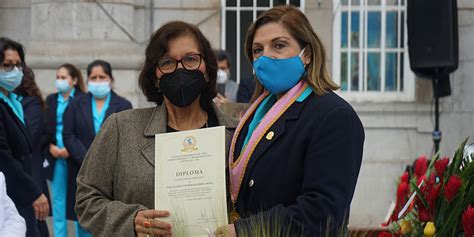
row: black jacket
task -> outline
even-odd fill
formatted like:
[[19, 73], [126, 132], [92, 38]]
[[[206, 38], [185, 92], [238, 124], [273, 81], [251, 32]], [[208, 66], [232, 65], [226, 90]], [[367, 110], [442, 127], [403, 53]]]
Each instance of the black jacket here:
[[[48, 179], [52, 179], [54, 171], [55, 163], [56, 159], [50, 154], [49, 149], [50, 144], [57, 144], [56, 138], [57, 112], [57, 105], [58, 93], [54, 93], [47, 96], [46, 101], [47, 109], [45, 113], [45, 128], [43, 132], [42, 141], [42, 151], [43, 155], [47, 160], [50, 166], [46, 167], [45, 175]], [[76, 90], [73, 98], [78, 98], [84, 95], [86, 93]]]
[[30, 162], [31, 166], [31, 175], [34, 180], [48, 199], [50, 201], [49, 193], [46, 181], [45, 173], [43, 167], [43, 163], [45, 159], [43, 155], [41, 150], [42, 142], [42, 137], [44, 133], [44, 116], [43, 109], [41, 106], [41, 102], [39, 98], [32, 96], [25, 96], [21, 102], [24, 112], [24, 119], [28, 125], [31, 136], [32, 154]]
[[[351, 106], [332, 91], [322, 96], [317, 96], [313, 93], [302, 102], [296, 102], [272, 125], [268, 131], [273, 131], [274, 136], [269, 139], [264, 136], [255, 150], [247, 166], [238, 197], [236, 206], [239, 213], [243, 218], [236, 222], [236, 229], [240, 235], [245, 236], [246, 231], [257, 223], [272, 226], [274, 222], [279, 222], [280, 230], [289, 231], [291, 236], [300, 236], [303, 231], [305, 236], [326, 236], [326, 226], [330, 227], [329, 231], [333, 233], [344, 226], [348, 218], [350, 206], [359, 173], [362, 158], [364, 138], [364, 131], [362, 123]], [[237, 141], [234, 157], [238, 157], [250, 122], [251, 117], [242, 129]]]
[[32, 203], [42, 194], [42, 191], [31, 176], [31, 158], [32, 146], [29, 138], [30, 134], [27, 128], [17, 117], [9, 106], [2, 100], [0, 100], [0, 171], [5, 174], [6, 180], [7, 194], [13, 201], [17, 208], [24, 208], [31, 207]]
[[[64, 114], [63, 123], [63, 138], [64, 144], [70, 155], [68, 159], [68, 181], [67, 204], [67, 211], [66, 215], [68, 219], [77, 220], [77, 218], [74, 212], [75, 194], [77, 186], [76, 182], [76, 178], [84, 158], [96, 135], [94, 129], [92, 107], [92, 96], [89, 92], [89, 94], [71, 100]], [[104, 122], [111, 114], [133, 108], [130, 102], [112, 91], [110, 103], [105, 115]]]
[[252, 74], [252, 76], [246, 77], [242, 77], [240, 82], [237, 94], [237, 102], [240, 103], [249, 103], [255, 90], [255, 78]]

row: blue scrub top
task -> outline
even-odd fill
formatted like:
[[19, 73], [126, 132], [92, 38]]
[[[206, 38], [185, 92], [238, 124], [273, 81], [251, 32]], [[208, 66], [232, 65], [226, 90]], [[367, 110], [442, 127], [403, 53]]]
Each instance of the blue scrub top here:
[[4, 94], [0, 92], [0, 100], [2, 100], [6, 102], [8, 106], [12, 109], [14, 113], [23, 124], [25, 125], [24, 114], [23, 108], [21, 102], [22, 98], [21, 96], [17, 96], [15, 93], [11, 92], [8, 93], [8, 97], [4, 95]]
[[65, 99], [62, 93], [58, 93], [57, 103], [56, 118], [56, 145], [60, 148], [64, 148], [63, 137], [62, 133], [63, 129], [63, 115], [71, 99], [74, 98], [75, 91], [74, 87], [71, 91], [68, 99]]
[[97, 110], [97, 108], [96, 103], [94, 98], [92, 98], [92, 106], [93, 118], [94, 128], [95, 134], [98, 134], [100, 130], [100, 128], [105, 118], [105, 115], [110, 103], [111, 95], [111, 93], [110, 92], [107, 96], [106, 100], [100, 113]]

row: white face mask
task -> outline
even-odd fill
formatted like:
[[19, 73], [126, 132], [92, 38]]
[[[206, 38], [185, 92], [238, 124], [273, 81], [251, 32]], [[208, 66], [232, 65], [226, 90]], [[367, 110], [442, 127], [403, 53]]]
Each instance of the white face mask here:
[[1, 71], [0, 72], [0, 86], [9, 92], [13, 91], [21, 84], [23, 76], [23, 71], [15, 66], [14, 70], [8, 71], [9, 72]]
[[66, 93], [70, 91], [72, 87], [69, 84], [67, 80], [62, 80], [56, 79], [55, 81], [55, 85], [58, 90], [58, 92], [62, 93]]
[[93, 96], [95, 98], [101, 99], [107, 96], [110, 92], [111, 91], [110, 82], [104, 81], [106, 82], [88, 82], [88, 89], [89, 91]]
[[221, 69], [219, 69], [217, 73], [217, 82], [218, 84], [222, 84], [228, 81], [230, 76], [228, 75], [230, 74], [225, 71]]

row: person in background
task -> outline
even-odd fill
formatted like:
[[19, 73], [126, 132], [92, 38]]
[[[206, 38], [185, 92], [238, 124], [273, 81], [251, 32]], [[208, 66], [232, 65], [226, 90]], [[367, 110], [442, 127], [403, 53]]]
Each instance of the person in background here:
[[[74, 98], [78, 98], [86, 93], [82, 75], [80, 70], [73, 65], [67, 63], [58, 67], [56, 73], [56, 78], [54, 82], [57, 92], [49, 95], [46, 99], [48, 108], [46, 115], [47, 119], [46, 128], [46, 140], [43, 152], [49, 164], [48, 169], [51, 181], [52, 197], [53, 231], [55, 237], [68, 237], [66, 211], [72, 211], [72, 209], [67, 209], [66, 201], [71, 201], [71, 199], [67, 199], [68, 185], [68, 179], [67, 160], [70, 156], [68, 151], [64, 145], [62, 131], [63, 133], [63, 115], [70, 102]], [[74, 203], [67, 204], [72, 207]], [[73, 213], [69, 213], [69, 216], [73, 216]]]
[[231, 215], [232, 224], [219, 228], [216, 233], [233, 236], [254, 236], [260, 233], [267, 233], [271, 236], [334, 236], [347, 230], [349, 212], [362, 160], [365, 134], [363, 126], [357, 114], [351, 106], [334, 92], [340, 87], [330, 78], [326, 65], [326, 55], [324, 47], [305, 15], [296, 7], [287, 5], [275, 7], [261, 14], [249, 27], [245, 43], [245, 52], [254, 69], [257, 78], [256, 87], [251, 106], [240, 121], [231, 144], [229, 159], [230, 189], [233, 208]]
[[[22, 97], [21, 103], [24, 111], [24, 118], [29, 128], [31, 135], [30, 139], [32, 147], [32, 154], [30, 162], [31, 170], [31, 175], [34, 180], [41, 189], [47, 198], [50, 200], [48, 187], [47, 186], [43, 165], [44, 159], [41, 150], [42, 139], [44, 128], [44, 116], [45, 104], [40, 91], [35, 81], [34, 71], [26, 65], [23, 68], [23, 74], [24, 74], [22, 82], [14, 91], [17, 95]], [[46, 221], [39, 220], [37, 224], [41, 237], [49, 237], [49, 233]]]
[[17, 237], [24, 237], [26, 233], [26, 226], [25, 221], [16, 208], [13, 202], [7, 194], [4, 174], [0, 171], [0, 236]]
[[[77, 221], [77, 217], [74, 211], [75, 198], [76, 192], [76, 178], [86, 154], [94, 139], [99, 132], [102, 124], [108, 117], [115, 113], [133, 108], [129, 101], [115, 93], [112, 89], [113, 78], [111, 65], [107, 62], [102, 60], [96, 60], [88, 65], [87, 72], [88, 94], [74, 99], [69, 104], [63, 118], [63, 139], [65, 147], [69, 154], [67, 161], [68, 166], [67, 203], [67, 219]], [[76, 221], [76, 237], [91, 236]]]
[[218, 93], [214, 101], [218, 106], [223, 103], [236, 102], [238, 86], [236, 82], [230, 79], [231, 75], [230, 69], [231, 67], [231, 61], [230, 57], [228, 53], [222, 50], [214, 50], [218, 64], [217, 81], [217, 91]]
[[0, 171], [4, 174], [6, 179], [7, 193], [14, 203], [20, 214], [25, 220], [27, 228], [26, 236], [40, 236], [37, 224], [37, 220], [44, 221], [49, 212], [49, 207], [48, 200], [40, 186], [34, 180], [31, 175], [31, 161], [32, 147], [30, 139], [30, 133], [27, 126], [27, 122], [24, 117], [24, 113], [20, 98], [13, 91], [21, 84], [23, 77], [23, 71], [25, 54], [22, 45], [3, 36], [0, 40], [0, 143]]
[[252, 76], [246, 76], [242, 77], [238, 88], [237, 97], [237, 102], [240, 103], [249, 103], [255, 90], [255, 75], [250, 75]]

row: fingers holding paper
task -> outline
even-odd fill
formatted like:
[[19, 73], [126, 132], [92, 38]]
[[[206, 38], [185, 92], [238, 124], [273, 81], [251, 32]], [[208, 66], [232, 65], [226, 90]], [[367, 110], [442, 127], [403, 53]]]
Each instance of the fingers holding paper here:
[[135, 227], [135, 231], [137, 236], [158, 235], [172, 235], [172, 225], [169, 223], [158, 219], [160, 218], [169, 217], [169, 211], [155, 210], [145, 210], [143, 211], [139, 211], [136, 216], [134, 221]]

